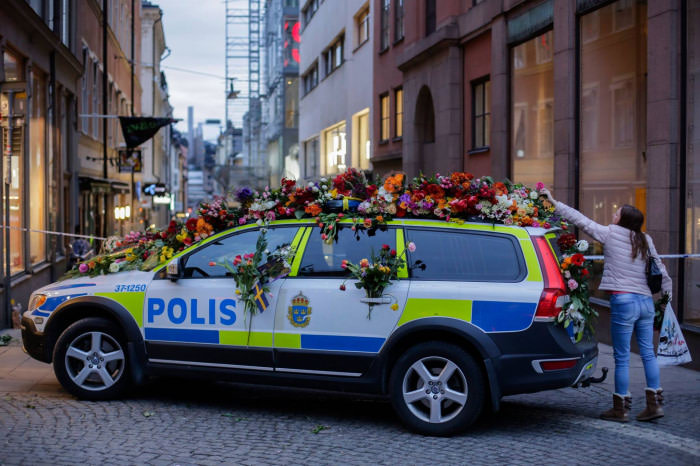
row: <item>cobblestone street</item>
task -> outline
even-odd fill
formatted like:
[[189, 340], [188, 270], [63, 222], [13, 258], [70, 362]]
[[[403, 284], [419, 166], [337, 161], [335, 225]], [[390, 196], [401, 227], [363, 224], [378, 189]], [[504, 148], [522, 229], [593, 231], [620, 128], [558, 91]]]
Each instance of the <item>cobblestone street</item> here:
[[[612, 376], [604, 384], [584, 389], [567, 389], [504, 398], [501, 412], [484, 416], [470, 431], [452, 438], [432, 438], [409, 433], [398, 421], [387, 402], [364, 397], [197, 381], [156, 380], [132, 393], [128, 399], [111, 402], [82, 402], [62, 390], [49, 366], [27, 358], [16, 339], [7, 347], [0, 348], [0, 464], [29, 464], [416, 464], [432, 462], [446, 464], [700, 464], [700, 373], [677, 367], [662, 369], [662, 382], [667, 396], [666, 417], [651, 423], [631, 422], [625, 425], [598, 420], [599, 411], [609, 408]], [[633, 416], [644, 407], [641, 362], [637, 356], [632, 362]], [[612, 367], [611, 348], [601, 344], [601, 366]]]

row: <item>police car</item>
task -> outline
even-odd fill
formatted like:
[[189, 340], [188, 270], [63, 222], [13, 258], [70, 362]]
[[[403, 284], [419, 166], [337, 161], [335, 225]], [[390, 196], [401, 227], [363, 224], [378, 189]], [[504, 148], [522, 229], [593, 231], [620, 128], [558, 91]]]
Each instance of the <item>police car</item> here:
[[[400, 419], [416, 432], [444, 436], [468, 427], [486, 407], [497, 410], [502, 396], [577, 385], [592, 376], [597, 358], [597, 343], [589, 335], [577, 341], [553, 320], [567, 296], [558, 265], [554, 230], [468, 222], [461, 224], [430, 220], [398, 219], [375, 231], [352, 232], [350, 223], [340, 223], [337, 238], [331, 245], [323, 241], [319, 227], [310, 220], [274, 221], [267, 229], [269, 248], [290, 244], [297, 250], [288, 277], [270, 283], [269, 306], [261, 313], [247, 319], [236, 297], [234, 281], [223, 266], [210, 266], [254, 250], [260, 227], [249, 224], [217, 234], [175, 256], [171, 262], [152, 271], [135, 271], [61, 281], [36, 291], [22, 319], [23, 345], [33, 358], [53, 364], [56, 376], [65, 389], [79, 398], [96, 400], [120, 397], [128, 386], [152, 375], [204, 376], [240, 382], [285, 385], [388, 395]], [[401, 254], [409, 241], [416, 244], [415, 252], [407, 252], [407, 265], [385, 292], [385, 302], [374, 303], [370, 319], [364, 291], [349, 285], [344, 292], [340, 286], [348, 277], [341, 265], [344, 259], [356, 263], [386, 243]]]

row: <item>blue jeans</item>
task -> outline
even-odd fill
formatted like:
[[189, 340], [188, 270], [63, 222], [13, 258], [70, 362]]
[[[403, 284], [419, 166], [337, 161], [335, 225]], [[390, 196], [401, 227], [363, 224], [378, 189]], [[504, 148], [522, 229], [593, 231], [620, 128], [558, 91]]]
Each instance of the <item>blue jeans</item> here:
[[635, 331], [641, 358], [643, 362], [647, 388], [660, 389], [659, 368], [654, 354], [653, 339], [654, 304], [652, 297], [634, 293], [612, 294], [610, 299], [611, 311], [611, 333], [614, 352], [615, 366], [615, 393], [622, 395], [628, 394], [629, 382], [629, 367], [631, 334]]

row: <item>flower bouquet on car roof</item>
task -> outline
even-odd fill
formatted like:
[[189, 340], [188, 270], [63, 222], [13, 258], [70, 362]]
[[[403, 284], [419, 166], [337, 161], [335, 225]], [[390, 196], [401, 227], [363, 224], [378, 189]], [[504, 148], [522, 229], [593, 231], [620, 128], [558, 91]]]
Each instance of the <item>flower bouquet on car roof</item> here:
[[588, 250], [589, 244], [584, 240], [577, 241], [574, 234], [564, 234], [558, 238], [557, 243], [563, 255], [560, 265], [562, 275], [569, 298], [564, 304], [556, 319], [557, 323], [562, 324], [570, 333], [576, 341], [580, 340], [586, 327], [593, 331], [593, 319], [599, 315], [590, 304], [590, 293], [588, 285], [588, 279], [590, 275], [590, 263], [586, 261], [583, 253]]
[[[368, 307], [368, 314], [366, 318], [370, 319], [374, 305], [383, 303], [380, 298], [389, 298], [387, 304], [393, 298], [384, 296], [384, 290], [390, 285], [392, 280], [398, 279], [398, 271], [406, 266], [405, 251], [415, 251], [415, 244], [410, 242], [405, 250], [399, 254], [387, 244], [383, 245], [378, 255], [372, 251], [370, 259], [364, 258], [357, 264], [343, 260], [340, 267], [350, 272], [352, 278], [356, 280], [354, 284], [356, 288], [365, 290]], [[398, 310], [398, 303], [394, 300], [390, 307], [394, 311]], [[346, 290], [345, 282], [339, 286], [342, 291]]]

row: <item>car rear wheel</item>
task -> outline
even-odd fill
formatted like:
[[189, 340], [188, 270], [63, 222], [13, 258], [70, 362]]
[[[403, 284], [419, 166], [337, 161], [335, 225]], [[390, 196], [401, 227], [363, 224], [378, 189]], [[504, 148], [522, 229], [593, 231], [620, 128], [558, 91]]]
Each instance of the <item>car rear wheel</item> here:
[[461, 348], [455, 345], [433, 341], [419, 344], [411, 348], [398, 359], [391, 374], [390, 387], [392, 405], [400, 418], [408, 427], [417, 432], [428, 435], [449, 435], [465, 429], [474, 422], [482, 410], [484, 399], [484, 380], [481, 370], [472, 356]]
[[129, 384], [128, 361], [124, 336], [120, 328], [111, 321], [101, 318], [85, 318], [74, 323], [64, 330], [55, 346], [53, 356], [54, 371], [58, 380], [67, 391], [81, 399], [102, 400], [118, 398], [125, 390]]

